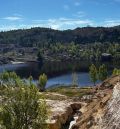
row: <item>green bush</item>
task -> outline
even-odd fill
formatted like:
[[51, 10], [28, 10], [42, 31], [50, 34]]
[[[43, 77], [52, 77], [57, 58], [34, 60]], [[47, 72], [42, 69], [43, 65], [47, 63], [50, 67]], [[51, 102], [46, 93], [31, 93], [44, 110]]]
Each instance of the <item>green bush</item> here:
[[38, 84], [40, 91], [44, 91], [45, 89], [45, 88], [47, 81], [47, 77], [43, 72], [43, 74], [39, 76], [39, 84]]
[[[13, 85], [14, 86], [5, 85], [7, 86], [1, 85], [2, 88], [0, 89], [2, 90], [0, 96], [0, 128], [3, 129], [47, 129], [46, 118], [47, 120], [47, 107], [44, 99], [40, 93], [37, 87], [35, 86], [31, 83], [32, 79], [32, 77], [29, 78], [30, 84], [25, 83], [19, 79], [15, 74], [5, 72], [7, 73], [3, 73], [3, 79], [6, 79], [4, 80], [9, 81], [11, 77], [14, 80], [16, 80], [16, 82], [18, 85], [19, 86]], [[9, 79], [8, 77], [9, 75]]]
[[0, 116], [0, 121], [2, 128], [3, 129], [46, 129], [47, 127], [45, 120], [47, 119], [47, 115], [46, 104], [44, 100], [40, 94], [39, 93], [38, 89], [34, 86], [29, 86], [31, 87], [25, 86], [20, 86], [22, 87], [13, 88], [15, 89], [11, 88], [12, 87], [7, 88], [6, 96], [6, 101], [3, 102], [1, 107]]

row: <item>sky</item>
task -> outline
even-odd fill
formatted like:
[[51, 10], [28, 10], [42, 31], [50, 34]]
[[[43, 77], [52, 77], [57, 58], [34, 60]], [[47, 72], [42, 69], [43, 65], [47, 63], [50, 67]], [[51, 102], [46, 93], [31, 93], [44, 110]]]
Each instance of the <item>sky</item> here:
[[104, 26], [108, 27], [113, 26], [120, 25], [120, 0], [0, 0], [0, 31], [4, 31], [18, 29], [23, 29], [34, 27], [45, 27], [55, 29], [63, 30], [70, 29], [74, 29], [78, 27], [93, 26]]

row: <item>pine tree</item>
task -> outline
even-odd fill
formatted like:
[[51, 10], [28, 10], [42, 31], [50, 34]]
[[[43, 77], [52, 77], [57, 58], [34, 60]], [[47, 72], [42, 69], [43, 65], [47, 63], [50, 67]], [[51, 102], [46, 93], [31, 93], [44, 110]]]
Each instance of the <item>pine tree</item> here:
[[102, 81], [103, 81], [107, 78], [108, 74], [107, 72], [107, 68], [104, 64], [100, 66], [99, 69], [98, 79]]
[[43, 57], [41, 53], [41, 51], [39, 51], [37, 55], [37, 60], [41, 62], [42, 64], [43, 60]]
[[79, 86], [78, 85], [78, 77], [76, 73], [74, 72], [72, 75], [72, 85], [75, 87]]
[[117, 73], [118, 69], [116, 68], [114, 68], [112, 74], [113, 76], [117, 75]]
[[89, 69], [90, 78], [91, 80], [94, 84], [94, 86], [97, 80], [97, 69], [95, 65], [93, 64], [92, 64]]
[[39, 84], [38, 84], [40, 91], [44, 91], [45, 89], [45, 88], [47, 81], [47, 75], [43, 73], [43, 74], [39, 76]]
[[115, 76], [116, 75], [120, 75], [120, 69], [114, 68], [112, 75]]

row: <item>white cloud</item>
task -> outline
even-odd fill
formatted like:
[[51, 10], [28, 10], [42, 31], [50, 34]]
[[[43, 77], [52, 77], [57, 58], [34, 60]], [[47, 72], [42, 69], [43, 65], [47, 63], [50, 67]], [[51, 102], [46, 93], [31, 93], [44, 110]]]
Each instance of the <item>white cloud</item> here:
[[57, 25], [52, 25], [50, 26], [51, 28], [56, 30], [59, 29], [60, 29], [61, 25], [55, 24]]
[[109, 27], [113, 26], [120, 25], [120, 20], [105, 20], [101, 22], [102, 21], [97, 22], [96, 20], [96, 22], [92, 20], [86, 19], [74, 18], [76, 19], [70, 18], [66, 18], [63, 17], [59, 18], [55, 19], [55, 18], [44, 20], [45, 19], [41, 20], [42, 19], [38, 20], [33, 20], [30, 22], [29, 20], [29, 24], [25, 23], [21, 24], [16, 24], [12, 25], [14, 24], [4, 25], [6, 24], [0, 25], [0, 31], [3, 31], [1, 30], [5, 31], [9, 30], [22, 29], [24, 28], [25, 29], [33, 27], [45, 27], [54, 29], [63, 30], [69, 29], [73, 29], [77, 27], [84, 27], [89, 25], [92, 26], [100, 26]]
[[15, 25], [17, 24], [13, 25], [1, 25], [0, 27], [0, 31], [14, 30], [19, 29], [25, 29], [35, 27], [45, 27], [55, 29], [62, 30], [69, 29], [73, 29], [73, 28], [85, 26], [90, 25], [92, 26], [94, 24], [93, 21], [86, 19], [84, 20], [68, 18], [59, 18], [57, 19], [40, 20], [32, 20], [30, 24], [21, 24]]
[[6, 25], [2, 25], [1, 27], [0, 25], [0, 31], [5, 31], [18, 29], [17, 26], [14, 26], [10, 25], [12, 26], [7, 25], [6, 27]]
[[120, 25], [120, 20], [108, 20], [104, 21], [104, 26], [110, 27]]
[[12, 21], [16, 21], [24, 19], [20, 16], [9, 16], [7, 17], [2, 18], [2, 19]]
[[41, 20], [34, 20], [34, 23], [40, 24], [40, 23], [44, 26], [53, 28], [54, 29], [66, 29], [78, 27], [83, 26], [89, 25], [93, 25], [93, 21], [87, 19], [83, 20], [77, 19], [61, 18], [57, 18], [59, 19], [55, 19]]
[[0, 31], [6, 31], [11, 30], [24, 29], [28, 29], [34, 27], [46, 27], [42, 25], [44, 24], [21, 24], [19, 25], [4, 25], [0, 26]]
[[85, 16], [86, 14], [86, 13], [82, 11], [78, 11], [77, 13], [72, 16], [74, 16], [80, 18]]

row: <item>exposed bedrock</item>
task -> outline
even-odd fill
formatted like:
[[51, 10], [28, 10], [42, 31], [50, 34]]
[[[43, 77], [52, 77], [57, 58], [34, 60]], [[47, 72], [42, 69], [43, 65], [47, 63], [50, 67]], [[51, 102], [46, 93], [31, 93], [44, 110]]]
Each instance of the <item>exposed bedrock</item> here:
[[84, 103], [78, 102], [62, 101], [51, 100], [47, 100], [47, 103], [50, 107], [50, 112], [51, 110], [50, 115], [50, 116], [47, 122], [49, 126], [49, 129], [61, 129], [62, 125], [63, 125], [72, 118], [74, 113], [75, 113], [75, 111], [80, 109], [83, 104]]

